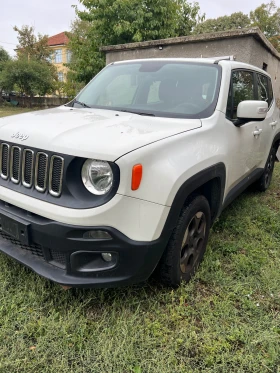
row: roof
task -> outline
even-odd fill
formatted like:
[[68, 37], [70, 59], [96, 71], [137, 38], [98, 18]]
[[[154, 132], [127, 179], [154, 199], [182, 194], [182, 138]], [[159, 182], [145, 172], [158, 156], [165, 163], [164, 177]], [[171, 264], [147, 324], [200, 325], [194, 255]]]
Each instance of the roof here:
[[[245, 68], [250, 70], [254, 70], [259, 72], [270, 77], [270, 74], [254, 65], [233, 60], [228, 58], [232, 56], [224, 56], [223, 57], [219, 57], [197, 58], [174, 57], [160, 58], [161, 57], [153, 58], [149, 58], [148, 61], [151, 62], [164, 61], [169, 62], [173, 62], [177, 63], [180, 62], [184, 62], [210, 64], [230, 64], [235, 68]], [[131, 63], [139, 63], [147, 61], [147, 58], [143, 58], [141, 59], [123, 60], [110, 63], [111, 65], [115, 65]]]
[[158, 57], [156, 58], [148, 58], [150, 59], [144, 58], [138, 59], [124, 60], [112, 62], [111, 65], [115, 65], [131, 63], [135, 64], [148, 61], [149, 62], [174, 62], [178, 63], [183, 62], [190, 62], [199, 63], [214, 64], [217, 59], [218, 58], [194, 58], [176, 57], [172, 57], [162, 58]]
[[66, 32], [62, 32], [53, 36], [49, 37], [48, 42], [48, 44], [49, 46], [64, 45], [68, 44], [69, 40], [69, 39], [66, 34]]
[[240, 38], [248, 36], [252, 36], [268, 50], [273, 55], [280, 60], [280, 55], [278, 52], [268, 40], [258, 27], [253, 27], [249, 28], [239, 29], [233, 30], [202, 34], [179, 37], [164, 39], [154, 40], [142, 42], [124, 44], [105, 46], [100, 48], [101, 51], [106, 52], [110, 52], [126, 50], [140, 49], [156, 47], [171, 45], [182, 44], [195, 43], [211, 41], [216, 40], [222, 40], [234, 38]]

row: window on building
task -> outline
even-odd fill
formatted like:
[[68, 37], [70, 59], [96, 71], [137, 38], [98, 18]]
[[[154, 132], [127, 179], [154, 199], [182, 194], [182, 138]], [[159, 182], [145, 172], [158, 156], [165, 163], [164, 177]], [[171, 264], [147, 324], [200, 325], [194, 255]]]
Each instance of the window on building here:
[[55, 51], [55, 55], [54, 62], [57, 63], [62, 63], [62, 49], [58, 49], [56, 50]]
[[57, 77], [58, 75], [58, 81], [63, 82], [64, 80], [64, 76], [63, 72], [58, 72]]
[[69, 50], [67, 50], [67, 63], [70, 63], [72, 58], [72, 52]]
[[54, 57], [52, 52], [48, 58], [47, 56], [47, 60], [50, 64], [51, 62], [52, 64], [53, 60]]
[[227, 113], [226, 114], [229, 119], [237, 119], [237, 107], [240, 102], [247, 100], [254, 100], [254, 76], [253, 72], [240, 70], [241, 71], [233, 71], [232, 76], [231, 88], [229, 93], [227, 109]]

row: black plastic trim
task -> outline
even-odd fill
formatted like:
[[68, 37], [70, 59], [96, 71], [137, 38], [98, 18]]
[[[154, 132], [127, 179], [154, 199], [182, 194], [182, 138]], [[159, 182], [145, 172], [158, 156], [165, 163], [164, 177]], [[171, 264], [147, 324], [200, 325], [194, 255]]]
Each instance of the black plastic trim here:
[[276, 134], [273, 140], [272, 145], [273, 147], [278, 140], [280, 143], [280, 132]]
[[[13, 183], [11, 179], [5, 180], [0, 177], [0, 186], [7, 188], [28, 196], [51, 203], [52, 204], [74, 209], [84, 209], [97, 207], [105, 204], [113, 198], [117, 192], [120, 180], [120, 171], [118, 165], [113, 162], [108, 162], [113, 170], [114, 178], [112, 189], [105, 195], [101, 196], [97, 196], [89, 192], [85, 187], [82, 181], [81, 174], [82, 166], [87, 159], [45, 150], [26, 146], [24, 144], [17, 144], [6, 142], [10, 147], [15, 145], [20, 147], [22, 149], [29, 149], [34, 151], [34, 159], [38, 152], [43, 152], [48, 155], [48, 162], [47, 169], [50, 170], [50, 162], [53, 155], [59, 156], [64, 158], [63, 183], [61, 194], [59, 197], [52, 196], [46, 187], [45, 193], [38, 191], [35, 186], [35, 160], [33, 163], [33, 182], [30, 188], [25, 187], [22, 183], [22, 179], [18, 184]], [[49, 179], [47, 176], [47, 186], [49, 183]]]
[[265, 170], [261, 168], [257, 168], [243, 179], [236, 185], [230, 190], [225, 199], [222, 209], [224, 209], [234, 200], [245, 190], [253, 183], [259, 179], [262, 175], [264, 171]]
[[220, 194], [217, 198], [218, 202], [213, 215], [212, 216], [212, 222], [214, 221], [221, 211], [224, 194], [225, 185], [226, 179], [226, 169], [224, 163], [218, 163], [214, 165], [201, 171], [183, 183], [176, 195], [173, 202], [167, 219], [163, 231], [163, 236], [169, 238], [173, 230], [176, 226], [182, 209], [188, 197], [197, 190], [205, 184], [211, 180], [218, 179], [220, 183]]

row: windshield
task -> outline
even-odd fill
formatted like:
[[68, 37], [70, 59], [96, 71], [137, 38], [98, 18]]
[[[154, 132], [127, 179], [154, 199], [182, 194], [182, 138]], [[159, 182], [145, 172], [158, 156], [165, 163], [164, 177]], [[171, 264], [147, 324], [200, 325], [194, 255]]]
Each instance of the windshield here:
[[203, 118], [210, 116], [214, 112], [217, 100], [220, 82], [221, 69], [220, 66], [213, 64], [150, 60], [146, 61], [136, 61], [118, 64], [112, 64], [108, 66], [90, 82], [78, 96], [74, 102], [74, 106], [79, 107], [87, 107], [132, 112], [138, 114], [166, 117]]

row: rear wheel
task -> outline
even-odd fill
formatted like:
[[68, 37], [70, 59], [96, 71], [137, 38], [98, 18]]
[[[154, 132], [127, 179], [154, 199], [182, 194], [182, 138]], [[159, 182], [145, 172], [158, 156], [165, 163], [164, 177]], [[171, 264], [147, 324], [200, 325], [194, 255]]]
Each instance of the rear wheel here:
[[273, 147], [270, 152], [266, 163], [264, 171], [262, 175], [258, 181], [254, 184], [255, 189], [262, 192], [266, 191], [270, 185], [272, 178], [275, 163], [277, 148]]
[[192, 199], [182, 211], [177, 226], [174, 231], [163, 256], [159, 265], [159, 271], [161, 282], [169, 286], [175, 287], [179, 286], [182, 281], [188, 282], [194, 274], [202, 259], [205, 251], [208, 239], [211, 221], [211, 216], [209, 204], [207, 200], [204, 196], [197, 196]]

